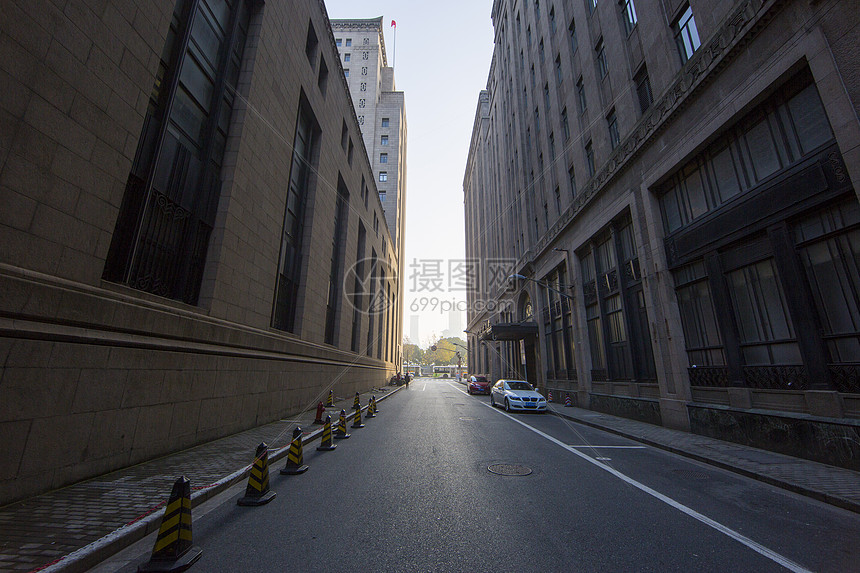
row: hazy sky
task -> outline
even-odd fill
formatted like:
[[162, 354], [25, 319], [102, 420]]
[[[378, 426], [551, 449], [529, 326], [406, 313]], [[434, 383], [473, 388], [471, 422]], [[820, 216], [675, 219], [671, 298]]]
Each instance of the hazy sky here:
[[[402, 0], [325, 0], [331, 19], [383, 17], [388, 63], [394, 65], [396, 88], [405, 93], [407, 124], [406, 234], [404, 336], [410, 336], [410, 315], [419, 314], [419, 339], [423, 347], [434, 333], [438, 337], [448, 327], [448, 309], [454, 307], [465, 309], [465, 292], [449, 289], [449, 264], [465, 258], [465, 245], [462, 183], [479, 91], [486, 87], [493, 47], [493, 33], [490, 15], [493, 0], [406, 2]], [[397, 21], [396, 46], [391, 20]], [[466, 316], [463, 312], [462, 329], [466, 327]]]

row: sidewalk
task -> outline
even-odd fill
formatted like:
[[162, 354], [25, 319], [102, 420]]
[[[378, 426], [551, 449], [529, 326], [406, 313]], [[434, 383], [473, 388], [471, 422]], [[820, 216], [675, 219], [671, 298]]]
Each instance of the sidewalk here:
[[732, 471], [860, 514], [860, 473], [803, 459], [698, 435], [579, 408], [550, 403], [549, 408], [553, 414], [589, 426], [600, 429]]
[[[298, 425], [304, 430], [304, 444], [320, 437], [322, 426], [313, 424], [316, 413], [315, 407], [310, 411], [183, 451], [134, 466], [0, 508], [0, 571], [81, 572], [158, 529], [162, 516], [162, 508], [177, 477], [184, 475], [191, 481], [193, 507], [246, 479], [258, 444], [265, 441], [269, 447], [270, 473], [273, 463], [286, 457], [294, 428]], [[335, 397], [335, 406], [325, 409], [335, 425], [342, 408], [352, 418], [353, 397]], [[372, 394], [380, 402], [400, 388], [387, 386], [361, 394], [360, 401], [365, 409]]]

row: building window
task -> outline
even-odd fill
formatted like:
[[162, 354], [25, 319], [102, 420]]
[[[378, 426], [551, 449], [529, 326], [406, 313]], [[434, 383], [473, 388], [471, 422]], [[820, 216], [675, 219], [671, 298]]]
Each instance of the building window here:
[[349, 78], [350, 76], [350, 70], [348, 69], [344, 69], [344, 73], [346, 78]]
[[578, 101], [580, 114], [584, 113], [587, 108], [587, 104], [586, 97], [583, 80], [581, 75], [576, 84]]
[[738, 125], [683, 167], [670, 181], [667, 190], [659, 197], [666, 231], [671, 233], [687, 226], [700, 217], [756, 186], [765, 179], [797, 163], [833, 138], [824, 110], [814, 85], [810, 83], [795, 93], [791, 93], [795, 82], [789, 82], [787, 89], [780, 92], [741, 120]]
[[541, 39], [539, 45], [539, 59], [541, 64], [545, 64], [545, 56], [544, 43], [543, 39]]
[[545, 108], [547, 112], [548, 113], [549, 113], [550, 105], [550, 92], [548, 82], [546, 82], [544, 88], [544, 92]]
[[360, 85], [360, 91], [364, 92], [367, 88], [367, 83], [365, 82], [361, 82]]
[[[152, 93], [106, 260], [103, 276], [105, 280], [119, 283], [160, 296], [193, 304], [197, 303], [211, 234], [215, 225], [215, 214], [221, 187], [220, 174], [232, 111], [237, 95], [237, 86], [253, 3], [243, 0], [226, 5], [209, 0], [189, 0], [177, 5], [171, 21], [166, 45], [156, 73], [157, 83]], [[309, 62], [314, 66], [317, 49], [313, 27], [309, 26], [306, 46]], [[196, 40], [204, 36], [207, 41], [199, 44]], [[189, 14], [197, 14], [193, 21], [188, 21]]]
[[361, 75], [366, 76], [368, 73], [368, 68], [366, 67], [362, 67]]
[[366, 45], [370, 44], [369, 43], [369, 38], [365, 37], [363, 40], [363, 44]]
[[379, 174], [379, 181], [382, 182], [387, 182], [388, 178], [388, 176], [387, 172], [383, 171], [382, 170]]
[[585, 146], [585, 151], [587, 163], [589, 174], [589, 176], [593, 176], [596, 170], [595, 165], [594, 151], [593, 150], [592, 142], [589, 140]]
[[530, 49], [532, 41], [531, 29], [529, 25], [527, 28], [527, 45]]
[[381, 123], [381, 127], [386, 128], [388, 128], [390, 123], [389, 118], [382, 118]]
[[534, 65], [532, 65], [530, 70], [531, 74], [531, 86], [532, 90], [534, 90], [536, 86], [536, 77]]
[[686, 8], [672, 27], [675, 37], [675, 39], [682, 65], [686, 63], [695, 52], [701, 44], [691, 8], [688, 4]]
[[348, 228], [347, 218], [348, 212], [347, 208], [349, 195], [342, 180], [339, 180], [333, 230], [330, 267], [330, 277], [327, 300], [324, 342], [333, 345], [337, 344], [337, 317], [341, 304], [343, 264], [343, 255], [346, 229]]
[[386, 153], [381, 153], [380, 155], [379, 162], [384, 164], [388, 163], [388, 154]]
[[559, 215], [561, 212], [561, 201], [560, 190], [559, 186], [556, 186], [554, 190], [555, 196], [555, 200], [557, 211], [556, 211]]
[[351, 56], [351, 54], [350, 53], [346, 53], [345, 55], [344, 53], [344, 62], [350, 62]]
[[637, 98], [639, 103], [640, 111], [644, 114], [646, 110], [650, 107], [653, 102], [653, 98], [647, 69], [644, 65], [639, 71], [634, 78], [634, 82], [636, 86]]
[[348, 38], [347, 37], [345, 44], [346, 47], [351, 47], [352, 45], [352, 39]]
[[555, 151], [554, 133], [550, 133], [549, 138], [549, 144], [550, 158], [553, 162], [555, 160], [555, 156], [556, 150]]
[[342, 47], [342, 39], [338, 38], [337, 40], [336, 38], [336, 46], [338, 47]]
[[704, 263], [700, 261], [681, 268], [673, 272], [676, 286], [676, 292], [689, 362], [690, 366], [694, 368], [725, 365], [725, 355]]
[[575, 53], [577, 49], [578, 45], [577, 37], [576, 32], [575, 21], [571, 20], [569, 27], [569, 41], [571, 53]]
[[298, 303], [299, 287], [303, 260], [302, 249], [303, 222], [306, 199], [310, 192], [309, 182], [315, 169], [312, 159], [314, 154], [313, 150], [319, 137], [319, 129], [314, 118], [306, 108], [300, 107], [296, 132], [294, 140], [292, 162], [288, 187], [277, 278], [272, 325], [276, 329], [293, 332], [295, 327], [295, 311]]
[[563, 75], [560, 57], [558, 54], [555, 60], [555, 68], [557, 84], [559, 87], [563, 81]]
[[637, 16], [633, 0], [623, 0], [623, 7], [622, 7], [625, 30], [628, 35], [631, 33], [637, 22]]
[[389, 144], [389, 136], [387, 135], [381, 135], [381, 140], [380, 142], [382, 146], [388, 146]]
[[600, 38], [597, 43], [595, 49], [598, 74], [601, 79], [605, 78], [608, 72], [608, 70], [605, 52], [605, 47], [602, 38]]
[[562, 111], [561, 115], [563, 131], [564, 137], [567, 142], [570, 138], [570, 130], [568, 116], [566, 106]]
[[616, 113], [614, 109], [612, 109], [607, 117], [607, 123], [609, 132], [611, 149], [612, 147], [613, 151], [620, 143], [620, 137]]
[[360, 98], [359, 101], [358, 107], [361, 108], [365, 108], [366, 106], [366, 99], [364, 98]]
[[590, 13], [593, 13], [596, 8], [598, 0], [587, 0], [588, 7]]
[[577, 192], [575, 177], [575, 170], [572, 164], [568, 169], [569, 182], [571, 197], [575, 197]]
[[383, 203], [385, 202], [387, 195], [385, 191], [380, 191], [379, 194], [380, 201]]
[[554, 34], [556, 31], [556, 23], [554, 5], [550, 10], [549, 14], [551, 31]]
[[365, 51], [363, 51], [362, 54], [362, 60], [369, 60], [369, 52]]
[[365, 117], [364, 115], [359, 115], [358, 117], [359, 125], [364, 125]]

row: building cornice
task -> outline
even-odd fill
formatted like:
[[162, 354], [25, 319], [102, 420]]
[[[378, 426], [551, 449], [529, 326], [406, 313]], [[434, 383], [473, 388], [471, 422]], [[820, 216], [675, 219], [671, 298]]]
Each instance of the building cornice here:
[[718, 31], [696, 53], [680, 71], [671, 85], [643, 116], [631, 132], [614, 151], [607, 161], [585, 185], [572, 203], [531, 249], [524, 254], [517, 263], [518, 270], [530, 264], [544, 253], [589, 205], [608, 188], [610, 183], [661, 133], [686, 106], [694, 96], [719, 75], [753, 39], [758, 32], [773, 18], [786, 0], [746, 0], [739, 3], [726, 19]]
[[382, 54], [383, 67], [388, 67], [387, 60], [387, 56], [384, 38], [383, 27], [383, 16], [370, 19], [338, 19], [330, 20], [332, 29], [345, 30], [360, 30], [377, 31], [379, 36], [379, 43]]

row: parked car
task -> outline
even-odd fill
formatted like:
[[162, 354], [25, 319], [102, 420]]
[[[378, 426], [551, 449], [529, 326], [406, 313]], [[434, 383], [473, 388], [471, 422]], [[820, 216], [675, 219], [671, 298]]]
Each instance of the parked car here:
[[467, 390], [469, 394], [490, 394], [491, 385], [486, 376], [476, 375], [469, 376], [467, 383]]
[[509, 412], [514, 410], [521, 411], [534, 411], [547, 412], [547, 402], [543, 395], [536, 391], [529, 382], [518, 380], [500, 380], [492, 387], [491, 394], [491, 404], [494, 406], [502, 406]]

